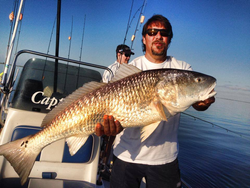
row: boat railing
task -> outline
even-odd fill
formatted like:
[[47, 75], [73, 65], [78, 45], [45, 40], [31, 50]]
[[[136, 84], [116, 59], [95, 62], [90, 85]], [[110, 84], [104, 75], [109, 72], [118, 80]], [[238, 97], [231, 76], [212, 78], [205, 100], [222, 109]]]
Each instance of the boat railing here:
[[14, 76], [17, 59], [21, 54], [26, 53], [44, 57], [69, 62], [81, 65], [83, 65], [96, 68], [104, 69], [108, 71], [112, 74], [114, 73], [108, 68], [108, 67], [96, 64], [89, 63], [75, 60], [67, 58], [61, 57], [57, 57], [53, 55], [43, 53], [30, 50], [22, 50], [16, 53], [13, 63], [11, 67], [10, 74], [7, 80], [5, 74], [2, 79], [2, 83], [3, 91], [4, 91], [8, 92], [11, 87], [13, 86], [12, 83]]

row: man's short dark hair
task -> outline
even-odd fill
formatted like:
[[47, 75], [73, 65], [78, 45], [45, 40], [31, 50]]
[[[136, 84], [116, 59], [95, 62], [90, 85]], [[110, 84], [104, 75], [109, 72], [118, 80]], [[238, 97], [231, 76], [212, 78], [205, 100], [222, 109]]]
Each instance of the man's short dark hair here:
[[[166, 29], [170, 32], [169, 41], [170, 44], [173, 37], [173, 34], [172, 27], [168, 19], [161, 15], [154, 15], [149, 19], [148, 20], [145, 24], [144, 24], [142, 32], [142, 37], [143, 35], [145, 38], [146, 33], [147, 28], [148, 30], [148, 25], [149, 27], [152, 23], [156, 23], [158, 22], [162, 24], [165, 28]], [[147, 51], [146, 50], [146, 47], [143, 42], [143, 41], [142, 39], [142, 44], [143, 52]]]

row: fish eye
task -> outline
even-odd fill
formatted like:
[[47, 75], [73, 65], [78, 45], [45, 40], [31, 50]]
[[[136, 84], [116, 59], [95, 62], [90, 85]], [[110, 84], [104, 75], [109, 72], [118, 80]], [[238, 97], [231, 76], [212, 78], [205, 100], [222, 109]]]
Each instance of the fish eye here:
[[199, 77], [197, 78], [195, 78], [195, 82], [199, 83], [203, 80]]

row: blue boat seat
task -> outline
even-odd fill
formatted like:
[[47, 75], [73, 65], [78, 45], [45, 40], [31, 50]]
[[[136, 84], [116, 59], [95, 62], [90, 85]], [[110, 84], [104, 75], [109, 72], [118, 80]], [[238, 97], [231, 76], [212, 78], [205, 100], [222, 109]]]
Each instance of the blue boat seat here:
[[[65, 142], [65, 147], [64, 147], [62, 163], [86, 163], [90, 161], [92, 157], [94, 140], [92, 136], [89, 136], [89, 137], [84, 145], [84, 146], [81, 147], [77, 153], [73, 156], [70, 155], [68, 146]], [[29, 135], [32, 135], [43, 129], [41, 127], [22, 125], [18, 125], [14, 130], [11, 139], [11, 141], [19, 139], [25, 137]], [[40, 159], [40, 153], [36, 160], [37, 161], [41, 160]]]
[[[20, 139], [29, 135], [32, 135], [36, 133], [42, 129], [41, 127], [30, 126], [20, 125], [22, 126], [17, 126], [14, 130], [12, 134], [11, 141], [13, 141], [19, 139]], [[40, 160], [41, 153], [37, 156], [36, 161], [38, 161]]]

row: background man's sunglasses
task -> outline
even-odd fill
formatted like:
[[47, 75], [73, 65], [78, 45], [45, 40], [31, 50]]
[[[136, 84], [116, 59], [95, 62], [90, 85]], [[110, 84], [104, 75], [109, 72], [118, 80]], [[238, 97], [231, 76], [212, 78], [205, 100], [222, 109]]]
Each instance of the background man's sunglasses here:
[[170, 36], [171, 31], [169, 31], [165, 29], [148, 29], [147, 31], [146, 29], [146, 34], [148, 34], [150, 36], [156, 36], [159, 31], [161, 35], [161, 36], [168, 37], [166, 36]]
[[126, 57], [130, 57], [131, 55], [131, 53], [127, 53], [121, 52], [122, 55], [123, 53]]

